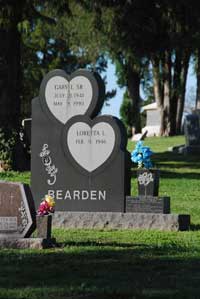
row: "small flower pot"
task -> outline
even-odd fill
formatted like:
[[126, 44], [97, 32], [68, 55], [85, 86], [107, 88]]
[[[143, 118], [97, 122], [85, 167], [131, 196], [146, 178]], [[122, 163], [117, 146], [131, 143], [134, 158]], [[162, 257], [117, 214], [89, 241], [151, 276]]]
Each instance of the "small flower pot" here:
[[137, 173], [138, 191], [138, 195], [141, 196], [158, 196], [159, 190], [159, 181], [160, 171], [157, 169], [139, 169], [138, 171], [137, 169]]
[[52, 215], [47, 215], [41, 216], [37, 215], [36, 218], [37, 234], [37, 236], [38, 238], [49, 239], [51, 238], [52, 219]]

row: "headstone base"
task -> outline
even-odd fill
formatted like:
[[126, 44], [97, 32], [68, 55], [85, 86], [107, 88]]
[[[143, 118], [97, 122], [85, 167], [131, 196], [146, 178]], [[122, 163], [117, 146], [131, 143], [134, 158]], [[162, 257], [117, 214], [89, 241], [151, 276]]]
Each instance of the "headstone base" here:
[[184, 230], [188, 230], [190, 226], [190, 215], [165, 214], [147, 213], [129, 213], [107, 212], [55, 212], [53, 217], [52, 222], [53, 227], [63, 228], [94, 229], [146, 229], [174, 231]]
[[4, 248], [17, 249], [40, 249], [51, 248], [56, 246], [56, 239], [54, 238], [50, 239], [38, 238], [0, 238], [0, 249]]
[[170, 212], [170, 197], [161, 197], [145, 196], [141, 196], [135, 197], [127, 196], [126, 199], [126, 212], [141, 213], [154, 213], [169, 214]]

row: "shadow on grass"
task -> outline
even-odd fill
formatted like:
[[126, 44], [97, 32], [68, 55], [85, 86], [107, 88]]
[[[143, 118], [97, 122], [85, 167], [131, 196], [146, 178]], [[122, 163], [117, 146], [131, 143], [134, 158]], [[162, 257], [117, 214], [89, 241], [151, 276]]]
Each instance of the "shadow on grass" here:
[[136, 248], [136, 246], [139, 247], [143, 248], [147, 248], [150, 246], [148, 245], [142, 244], [136, 243], [138, 244], [128, 243], [123, 243], [111, 242], [107, 242], [89, 241], [84, 241], [86, 242], [80, 241], [82, 242], [76, 241], [69, 241], [65, 242], [60, 242], [58, 243], [58, 247], [63, 248], [67, 246], [84, 246], [89, 247], [87, 246], [100, 247], [110, 247], [127, 248]]
[[190, 230], [193, 231], [199, 231], [200, 229], [200, 224], [191, 224], [190, 226]]
[[[152, 159], [155, 164], [159, 163], [160, 164], [165, 166], [168, 164], [165, 162], [172, 162], [174, 163], [170, 163], [170, 167], [175, 167], [180, 168], [184, 166], [184, 167], [199, 168], [200, 164], [199, 157], [199, 155], [187, 155], [179, 154], [171, 152], [165, 151], [167, 152], [155, 153], [153, 154]], [[136, 164], [132, 163], [132, 165], [134, 168]]]
[[[200, 173], [193, 171], [192, 170], [193, 169], [195, 170], [200, 168], [199, 156], [186, 156], [169, 152], [164, 152], [162, 153], [156, 153], [153, 158], [154, 165], [161, 171], [161, 177], [168, 178], [175, 178], [179, 179], [183, 178], [190, 179], [200, 179]], [[133, 162], [132, 164], [132, 168], [131, 173], [132, 177], [136, 177], [136, 171], [137, 171], [135, 167], [136, 166]], [[182, 172], [177, 172], [173, 170], [176, 169], [182, 169]], [[192, 169], [191, 170], [191, 172], [188, 172], [188, 168]], [[187, 168], [186, 172], [184, 172], [184, 168]], [[169, 170], [171, 169], [172, 171]]]
[[[200, 180], [200, 173], [189, 172], [188, 174], [188, 172], [184, 172], [180, 173], [175, 172], [162, 169], [161, 171], [160, 169], [160, 174], [161, 178], [166, 178], [183, 179], [195, 179]], [[136, 170], [131, 170], [131, 176], [136, 178]]]
[[169, 171], [161, 170], [161, 174], [162, 178], [167, 178], [184, 179], [200, 179], [200, 173], [195, 173], [191, 172], [189, 173], [185, 172], [181, 173], [173, 172]]
[[[167, 166], [175, 168], [189, 167], [191, 168], [198, 169], [200, 166], [199, 155], [189, 155], [177, 154], [169, 152], [163, 152], [161, 153], [155, 153], [154, 157], [153, 155], [153, 161], [154, 159], [155, 163], [159, 163], [159, 165]], [[174, 162], [172, 163], [166, 164], [168, 163], [166, 162]], [[165, 163], [162, 162], [164, 161]]]
[[[27, 299], [35, 298], [37, 292], [38, 298], [55, 298], [59, 299], [64, 298], [88, 298], [99, 298], [103, 299], [112, 298], [122, 299], [145, 298], [197, 298], [196, 295], [200, 293], [200, 287], [199, 283], [200, 273], [200, 259], [192, 257], [190, 250], [180, 246], [142, 246], [142, 244], [131, 244], [129, 249], [129, 244], [103, 243], [100, 244], [95, 242], [91, 247], [91, 242], [69, 242], [59, 244], [66, 248], [47, 251], [27, 251], [23, 252], [15, 251], [1, 251], [0, 254], [1, 265], [0, 270], [0, 298], [20, 298]], [[4, 288], [13, 292], [13, 297], [3, 297], [3, 292]], [[33, 290], [31, 294], [26, 295], [27, 287]], [[181, 253], [181, 258], [176, 255]], [[46, 289], [46, 293], [42, 290]]]

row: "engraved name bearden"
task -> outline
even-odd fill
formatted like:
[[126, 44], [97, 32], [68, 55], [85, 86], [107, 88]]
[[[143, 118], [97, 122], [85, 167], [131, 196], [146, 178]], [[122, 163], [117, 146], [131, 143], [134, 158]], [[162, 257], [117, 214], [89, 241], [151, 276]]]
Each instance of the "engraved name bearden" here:
[[58, 200], [92, 200], [90, 201], [97, 200], [101, 200], [105, 201], [106, 199], [106, 190], [72, 190], [74, 191], [66, 190], [48, 190], [48, 195], [49, 195], [55, 199]]

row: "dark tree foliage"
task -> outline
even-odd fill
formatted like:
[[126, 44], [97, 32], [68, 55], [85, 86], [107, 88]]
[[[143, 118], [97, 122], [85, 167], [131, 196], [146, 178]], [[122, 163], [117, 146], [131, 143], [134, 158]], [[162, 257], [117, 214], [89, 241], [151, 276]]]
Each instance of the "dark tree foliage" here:
[[[6, 1], [0, 0], [0, 37], [4, 42], [0, 44], [0, 127], [5, 126], [18, 127], [22, 116], [30, 114], [30, 100], [37, 92], [40, 80], [45, 73], [53, 68], [60, 67], [70, 71], [78, 67], [86, 67], [98, 70], [105, 70], [108, 55], [116, 65], [119, 85], [126, 87], [128, 96], [132, 103], [132, 118], [130, 125], [135, 126], [137, 132], [141, 130], [140, 121], [140, 84], [145, 81], [146, 72], [152, 73], [152, 83], [156, 102], [161, 109], [161, 135], [173, 135], [180, 132], [181, 121], [184, 105], [187, 73], [191, 55], [199, 56], [200, 40], [199, 32], [200, 26], [200, 2], [193, 0], [151, 0], [114, 0], [110, 1], [100, 0], [69, 0], [53, 1], [30, 0]], [[199, 75], [199, 67], [196, 71]], [[200, 87], [196, 93], [199, 94]], [[197, 107], [199, 102], [197, 97]]]
[[[25, 0], [13, 1], [9, 1], [0, 1], [1, 8], [0, 13], [0, 37], [4, 42], [0, 44], [0, 87], [1, 85], [0, 94], [0, 127], [18, 127], [20, 122], [21, 102], [22, 78], [23, 70], [21, 66], [22, 60], [22, 54], [21, 50], [22, 46], [22, 38], [20, 30], [29, 22], [32, 26], [37, 18], [42, 18], [46, 21], [51, 22], [55, 22], [54, 20], [46, 16], [41, 16], [40, 9], [41, 1], [35, 1]], [[51, 6], [58, 9], [62, 8], [62, 1], [54, 7], [55, 4], [53, 0]]]
[[[90, 54], [78, 53], [71, 48], [75, 48], [72, 37], [73, 33], [66, 30], [67, 34], [64, 34], [63, 28], [66, 28], [68, 22], [73, 23], [72, 11], [69, 5], [69, 1], [35, 1], [24, 0], [22, 1], [0, 1], [1, 6], [0, 17], [0, 36], [4, 43], [0, 43], [0, 127], [19, 127], [22, 118], [30, 115], [31, 103], [31, 99], [38, 94], [38, 90], [41, 80], [45, 73], [55, 68], [61, 68], [69, 72], [79, 68], [83, 68], [87, 67], [100, 72], [106, 69], [107, 65], [107, 61], [103, 55], [97, 53], [92, 58]], [[113, 96], [114, 91], [107, 94], [107, 99]], [[81, 44], [76, 44], [79, 49]]]
[[[96, 21], [94, 25], [94, 29], [102, 33], [105, 37], [106, 41], [101, 45], [107, 50], [114, 61], [121, 65], [121, 71], [120, 78], [123, 78], [123, 84], [127, 89], [130, 98], [133, 102], [133, 110], [135, 114], [139, 113], [139, 100], [137, 84], [143, 80], [144, 68], [143, 59], [150, 60], [153, 67], [153, 81], [155, 98], [161, 109], [161, 135], [173, 135], [180, 132], [185, 97], [186, 81], [189, 63], [191, 55], [199, 48], [200, 10], [200, 2], [193, 0], [189, 1], [181, 0], [176, 1], [170, 0], [154, 0], [150, 1], [146, 0], [108, 1], [90, 1], [86, 0], [81, 2], [84, 8], [96, 15]], [[137, 130], [139, 130], [139, 117], [135, 125]]]

